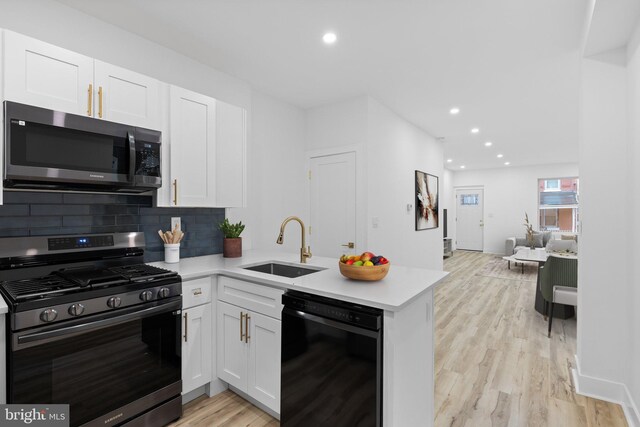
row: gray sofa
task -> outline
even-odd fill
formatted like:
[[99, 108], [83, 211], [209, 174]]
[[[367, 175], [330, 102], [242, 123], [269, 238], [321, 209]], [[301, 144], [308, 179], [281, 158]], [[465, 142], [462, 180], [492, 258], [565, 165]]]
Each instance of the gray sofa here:
[[[506, 238], [505, 247], [505, 255], [508, 256], [515, 254], [518, 250], [528, 248], [529, 246], [526, 237], [518, 238], [514, 237]], [[544, 232], [534, 232], [534, 247], [541, 248], [546, 247], [548, 243], [552, 238], [552, 231], [546, 231]]]
[[[568, 251], [577, 253], [577, 235], [570, 233], [562, 233], [562, 236], [557, 233], [555, 237], [550, 230], [543, 232], [534, 232], [534, 247], [541, 248], [547, 248], [547, 250], [556, 251]], [[511, 256], [521, 249], [529, 248], [527, 240], [525, 237], [520, 238], [512, 237], [506, 238], [505, 247], [505, 256]]]

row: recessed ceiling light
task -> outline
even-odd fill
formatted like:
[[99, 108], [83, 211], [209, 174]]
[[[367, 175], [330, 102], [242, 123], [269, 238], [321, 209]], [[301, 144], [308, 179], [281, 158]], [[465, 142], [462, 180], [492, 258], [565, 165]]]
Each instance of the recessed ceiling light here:
[[450, 159], [445, 160], [448, 162], [446, 163], [450, 163], [454, 160]]
[[461, 165], [460, 168], [463, 169], [467, 166], [464, 165]]
[[506, 166], [510, 165], [510, 162], [505, 162], [504, 165], [508, 165]]
[[459, 113], [460, 111], [460, 109], [456, 107], [454, 107], [450, 109], [450, 114], [455, 115]]
[[502, 158], [503, 156], [503, 154], [497, 154], [497, 158]]
[[323, 37], [323, 40], [325, 44], [332, 44], [336, 42], [337, 38], [336, 34], [332, 32], [327, 32], [329, 33], [325, 33]]
[[480, 132], [479, 128], [472, 128], [471, 130], [471, 134], [472, 133], [476, 134]]
[[492, 146], [492, 142], [488, 141], [483, 144], [487, 147], [488, 147]]

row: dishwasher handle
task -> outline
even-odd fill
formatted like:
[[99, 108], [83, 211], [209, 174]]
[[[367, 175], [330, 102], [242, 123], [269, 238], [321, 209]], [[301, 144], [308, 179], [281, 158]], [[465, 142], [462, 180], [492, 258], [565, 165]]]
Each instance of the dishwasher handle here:
[[339, 329], [343, 331], [375, 338], [379, 337], [380, 331], [378, 330], [372, 330], [356, 326], [338, 321], [292, 309], [284, 306], [282, 314], [283, 316], [283, 321], [287, 321], [284, 316], [289, 316], [320, 324]]

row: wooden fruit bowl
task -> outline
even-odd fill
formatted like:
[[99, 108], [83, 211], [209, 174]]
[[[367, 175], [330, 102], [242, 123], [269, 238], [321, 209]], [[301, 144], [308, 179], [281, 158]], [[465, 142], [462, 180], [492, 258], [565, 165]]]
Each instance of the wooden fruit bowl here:
[[390, 263], [376, 266], [354, 266], [345, 264], [339, 261], [339, 268], [342, 275], [350, 279], [365, 281], [377, 281], [383, 279], [387, 274], [390, 267]]

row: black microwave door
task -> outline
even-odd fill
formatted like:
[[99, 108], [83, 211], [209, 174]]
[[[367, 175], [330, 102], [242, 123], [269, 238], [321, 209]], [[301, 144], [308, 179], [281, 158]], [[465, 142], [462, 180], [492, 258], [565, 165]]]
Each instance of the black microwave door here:
[[130, 160], [131, 156], [128, 135], [134, 134], [134, 128], [106, 121], [7, 102], [5, 106], [7, 153], [5, 178], [10, 180], [27, 181], [41, 181], [99, 185], [130, 184]]

